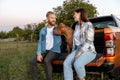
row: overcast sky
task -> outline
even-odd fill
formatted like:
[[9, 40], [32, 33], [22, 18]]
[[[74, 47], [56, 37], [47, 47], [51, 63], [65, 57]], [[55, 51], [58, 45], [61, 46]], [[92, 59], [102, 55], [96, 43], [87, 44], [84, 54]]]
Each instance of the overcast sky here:
[[[38, 23], [45, 19], [46, 12], [54, 9], [51, 8], [54, 8], [60, 5], [62, 5], [63, 1], [66, 1], [64, 0], [0, 0], [0, 31], [7, 31], [12, 30], [12, 28], [16, 26], [21, 26], [19, 27], [24, 28], [24, 25], [28, 24], [37, 23]], [[120, 0], [89, 0], [90, 2], [90, 3], [94, 4], [97, 8], [97, 10], [99, 14], [99, 16], [106, 15], [114, 14], [118, 16], [119, 18], [120, 16], [120, 8], [119, 3], [120, 5]]]

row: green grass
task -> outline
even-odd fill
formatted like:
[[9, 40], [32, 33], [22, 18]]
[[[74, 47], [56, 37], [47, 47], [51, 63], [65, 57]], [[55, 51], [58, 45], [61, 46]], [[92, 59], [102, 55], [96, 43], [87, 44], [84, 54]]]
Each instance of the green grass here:
[[[0, 80], [31, 80], [29, 69], [29, 61], [34, 54], [36, 53], [37, 47], [37, 43], [32, 43], [18, 42], [20, 43], [14, 42], [3, 42], [5, 43], [0, 43]], [[43, 66], [39, 64], [38, 65], [38, 77], [44, 80], [45, 80], [45, 76]], [[63, 74], [59, 74], [55, 73], [53, 75], [54, 80], [63, 80]], [[93, 74], [92, 76], [88, 77], [87, 76], [87, 80], [100, 80], [100, 78], [95, 78]], [[109, 79], [104, 79], [107, 80]]]
[[29, 69], [29, 61], [31, 57], [35, 54], [37, 46], [37, 43], [22, 43], [10, 42], [8, 43], [0, 43], [0, 80], [30, 80]]

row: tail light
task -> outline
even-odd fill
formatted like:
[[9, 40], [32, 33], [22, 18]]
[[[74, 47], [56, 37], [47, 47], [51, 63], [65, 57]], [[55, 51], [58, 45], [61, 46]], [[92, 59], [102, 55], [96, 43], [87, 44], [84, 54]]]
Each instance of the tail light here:
[[114, 41], [112, 40], [106, 40], [105, 42], [105, 46], [108, 47], [114, 47], [115, 45]]
[[105, 43], [105, 47], [106, 57], [111, 57], [115, 56], [115, 37], [110, 28], [106, 28], [108, 29], [105, 29], [104, 34], [105, 32], [104, 37]]
[[106, 54], [107, 52], [106, 56], [109, 57], [115, 56], [114, 52], [114, 48], [106, 48]]

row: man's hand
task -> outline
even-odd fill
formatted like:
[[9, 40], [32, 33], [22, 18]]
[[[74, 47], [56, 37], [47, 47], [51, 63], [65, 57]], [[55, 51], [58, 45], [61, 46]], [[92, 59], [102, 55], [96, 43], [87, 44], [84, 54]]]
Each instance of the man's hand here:
[[77, 55], [76, 54], [75, 59], [77, 59], [82, 53], [79, 51]]
[[42, 62], [43, 58], [41, 54], [37, 55], [37, 61]]

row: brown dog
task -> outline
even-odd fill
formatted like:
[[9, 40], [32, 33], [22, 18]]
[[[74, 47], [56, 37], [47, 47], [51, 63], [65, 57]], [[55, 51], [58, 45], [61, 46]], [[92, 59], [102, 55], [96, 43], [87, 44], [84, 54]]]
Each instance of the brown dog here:
[[67, 41], [67, 45], [68, 53], [70, 53], [70, 48], [72, 48], [73, 38], [73, 29], [69, 27], [62, 23], [60, 23], [56, 29], [54, 31], [55, 34], [64, 35]]

